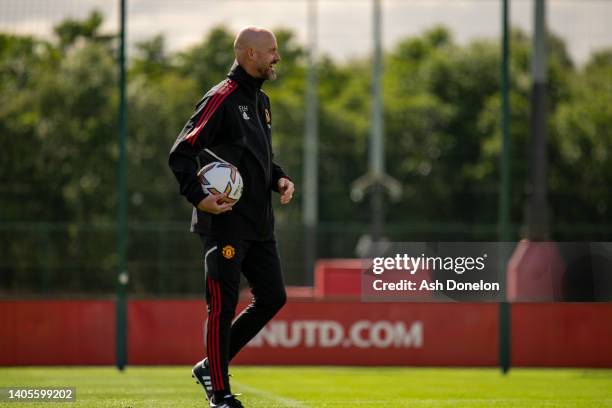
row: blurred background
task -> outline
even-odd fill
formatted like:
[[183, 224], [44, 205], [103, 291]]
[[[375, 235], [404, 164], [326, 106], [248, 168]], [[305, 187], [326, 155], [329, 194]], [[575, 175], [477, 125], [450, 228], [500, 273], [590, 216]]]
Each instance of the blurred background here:
[[[238, 29], [248, 24], [269, 27], [276, 33], [282, 58], [278, 80], [264, 85], [272, 101], [274, 154], [296, 183], [297, 193], [291, 206], [281, 207], [276, 204], [277, 232], [287, 284], [297, 286], [313, 284], [313, 266], [303, 256], [309, 242], [313, 258], [356, 258], [358, 246], [372, 231], [371, 203], [351, 199], [352, 182], [367, 173], [372, 111], [372, 67], [375, 45], [372, 2], [367, 0], [261, 1], [130, 0], [126, 8], [127, 124], [127, 224], [126, 258], [131, 296], [202, 296], [203, 280], [199, 239], [188, 232], [191, 211], [166, 164], [169, 149], [201, 96], [224, 77], [233, 61], [232, 42]], [[44, 296], [111, 296], [116, 290], [119, 132], [119, 2], [102, 0], [5, 0], [0, 3], [0, 160], [0, 297]], [[501, 139], [501, 1], [386, 0], [380, 3], [382, 59], [381, 94], [386, 173], [399, 182], [404, 192], [396, 202], [384, 195], [383, 237], [391, 241], [495, 241], [500, 239], [499, 223]], [[546, 11], [546, 145], [547, 239], [559, 241], [612, 241], [612, 65], [612, 2], [595, 0], [549, 0]], [[530, 133], [534, 2], [517, 0], [510, 2], [509, 106], [510, 166], [508, 238], [515, 242], [526, 235], [527, 204], [534, 189], [531, 176], [534, 146]], [[316, 155], [305, 171], [304, 140], [317, 140]], [[305, 190], [304, 174], [315, 175], [319, 192]], [[306, 195], [316, 199], [305, 218]]]

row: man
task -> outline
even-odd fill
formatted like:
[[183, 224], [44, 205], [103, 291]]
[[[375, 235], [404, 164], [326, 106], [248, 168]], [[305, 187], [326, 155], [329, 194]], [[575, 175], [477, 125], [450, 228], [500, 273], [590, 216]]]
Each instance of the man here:
[[[199, 234], [203, 245], [208, 313], [206, 341], [207, 357], [192, 368], [193, 376], [203, 387], [211, 407], [227, 408], [244, 407], [231, 393], [228, 375], [228, 362], [255, 336], [286, 302], [286, 297], [274, 233], [274, 221], [271, 203], [271, 190], [279, 192], [281, 204], [289, 204], [294, 192], [294, 185], [282, 168], [273, 162], [271, 139], [272, 118], [269, 98], [261, 89], [262, 82], [276, 79], [275, 64], [280, 61], [276, 40], [272, 32], [261, 28], [249, 27], [239, 31], [234, 43], [236, 60], [227, 78], [212, 88], [197, 105], [195, 112], [182, 130], [170, 152], [169, 164], [180, 185], [180, 192], [194, 206], [191, 230]], [[236, 166], [243, 177], [244, 187], [241, 199], [235, 204], [225, 202], [223, 195], [208, 195], [203, 191], [196, 174], [199, 168], [211, 161], [226, 161]], [[253, 296], [252, 302], [232, 324], [239, 295], [240, 272], [248, 279]]]

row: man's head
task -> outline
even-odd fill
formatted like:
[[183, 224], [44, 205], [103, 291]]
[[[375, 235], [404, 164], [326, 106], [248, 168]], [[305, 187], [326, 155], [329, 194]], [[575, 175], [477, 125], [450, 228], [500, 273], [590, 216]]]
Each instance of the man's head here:
[[254, 27], [246, 27], [237, 34], [234, 44], [234, 49], [237, 62], [253, 77], [262, 79], [271, 80], [276, 79], [276, 72], [274, 68], [275, 64], [280, 61], [280, 56], [278, 52], [276, 39], [274, 35], [271, 31], [265, 29]]

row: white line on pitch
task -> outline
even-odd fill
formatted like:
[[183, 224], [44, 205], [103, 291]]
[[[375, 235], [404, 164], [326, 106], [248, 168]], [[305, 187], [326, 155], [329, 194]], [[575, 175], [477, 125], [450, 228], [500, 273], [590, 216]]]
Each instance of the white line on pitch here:
[[282, 397], [272, 393], [264, 391], [254, 387], [245, 384], [241, 382], [231, 381], [237, 386], [234, 388], [240, 389], [252, 394], [257, 395], [266, 399], [274, 401], [281, 404], [286, 407], [291, 408], [310, 408], [309, 406], [297, 400]]

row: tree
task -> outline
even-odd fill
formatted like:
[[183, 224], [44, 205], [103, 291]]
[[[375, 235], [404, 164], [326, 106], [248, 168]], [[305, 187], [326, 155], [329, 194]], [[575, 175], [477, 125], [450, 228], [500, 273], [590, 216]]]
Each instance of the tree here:
[[103, 43], [108, 45], [114, 36], [104, 35], [99, 32], [103, 22], [103, 14], [99, 11], [95, 10], [84, 20], [66, 19], [54, 27], [54, 31], [59, 40], [59, 49], [64, 50], [73, 45], [80, 39], [89, 42], [93, 41]]
[[135, 76], [143, 76], [154, 80], [159, 79], [173, 70], [169, 57], [166, 52], [165, 41], [163, 35], [157, 35], [151, 39], [136, 44], [136, 57], [131, 60], [131, 74]]
[[194, 45], [187, 50], [178, 54], [176, 58], [176, 64], [179, 71], [184, 75], [193, 77], [202, 94], [219, 81], [226, 76], [234, 60], [233, 44], [234, 38], [226, 28], [222, 26], [218, 26], [211, 30], [201, 43]]
[[[58, 273], [48, 275], [48, 284], [77, 289], [88, 286], [112, 291], [115, 259], [115, 240], [117, 133], [117, 64], [114, 37], [100, 34], [101, 16], [95, 13], [83, 20], [68, 20], [57, 25], [55, 41], [44, 41], [26, 36], [0, 35], [0, 137], [4, 143], [0, 158], [6, 164], [0, 172], [1, 222], [33, 221], [37, 232], [6, 235], [0, 257], [11, 260], [1, 273], [3, 287], [36, 287], [46, 267]], [[404, 39], [386, 53], [383, 90], [387, 171], [405, 186], [401, 202], [387, 204], [388, 234], [395, 240], [451, 239], [495, 239], [495, 230], [478, 231], [477, 226], [497, 223], [500, 141], [499, 47], [496, 41], [481, 40], [460, 46], [443, 27], [434, 27], [420, 35]], [[135, 289], [145, 291], [162, 286], [162, 279], [151, 279], [158, 260], [181, 263], [192, 240], [169, 238], [149, 223], [180, 221], [186, 223], [191, 209], [187, 201], [178, 199], [176, 183], [166, 164], [168, 151], [202, 94], [225, 77], [234, 60], [232, 33], [220, 25], [209, 32], [201, 41], [183, 52], [169, 53], [160, 34], [138, 44], [128, 70], [128, 149], [130, 237], [130, 265]], [[610, 220], [612, 169], [610, 163], [612, 115], [612, 50], [600, 50], [581, 70], [574, 67], [561, 38], [549, 36], [549, 188], [553, 223], [601, 223]], [[366, 172], [371, 105], [371, 69], [368, 57], [339, 62], [325, 55], [316, 64], [319, 80], [319, 183], [322, 256], [352, 256], [357, 237], [368, 229], [370, 213], [368, 202], [357, 204], [350, 200], [350, 184]], [[281, 233], [293, 233], [289, 242], [296, 242], [300, 224], [306, 73], [305, 52], [292, 31], [279, 29], [276, 33], [282, 58], [278, 80], [263, 85], [272, 102], [273, 141], [276, 158], [294, 179], [298, 188], [293, 206], [276, 208]], [[516, 29], [512, 33], [511, 78], [512, 221], [522, 221], [529, 159], [530, 38]], [[456, 237], [446, 230], [435, 231], [431, 226], [459, 222], [475, 225], [472, 235], [463, 230]], [[199, 284], [200, 273], [182, 274], [172, 290], [189, 290]], [[286, 259], [300, 259], [300, 245], [286, 248]], [[553, 236], [572, 239], [578, 233], [553, 230]], [[425, 232], [406, 228], [424, 222], [431, 227]], [[163, 253], [163, 238], [174, 250]], [[39, 221], [59, 222], [57, 228]], [[48, 252], [32, 251], [42, 245]]]
[[612, 120], [612, 60], [610, 51], [604, 51], [593, 55], [585, 67], [571, 83], [571, 97], [559, 106], [552, 121], [553, 126], [551, 135], [553, 151], [550, 182], [551, 194], [555, 198], [553, 206], [556, 220], [567, 223], [573, 220], [595, 223], [610, 219], [612, 211], [609, 204], [612, 200], [609, 187], [612, 177], [612, 168], [609, 151], [612, 146], [612, 134], [610, 127]]

